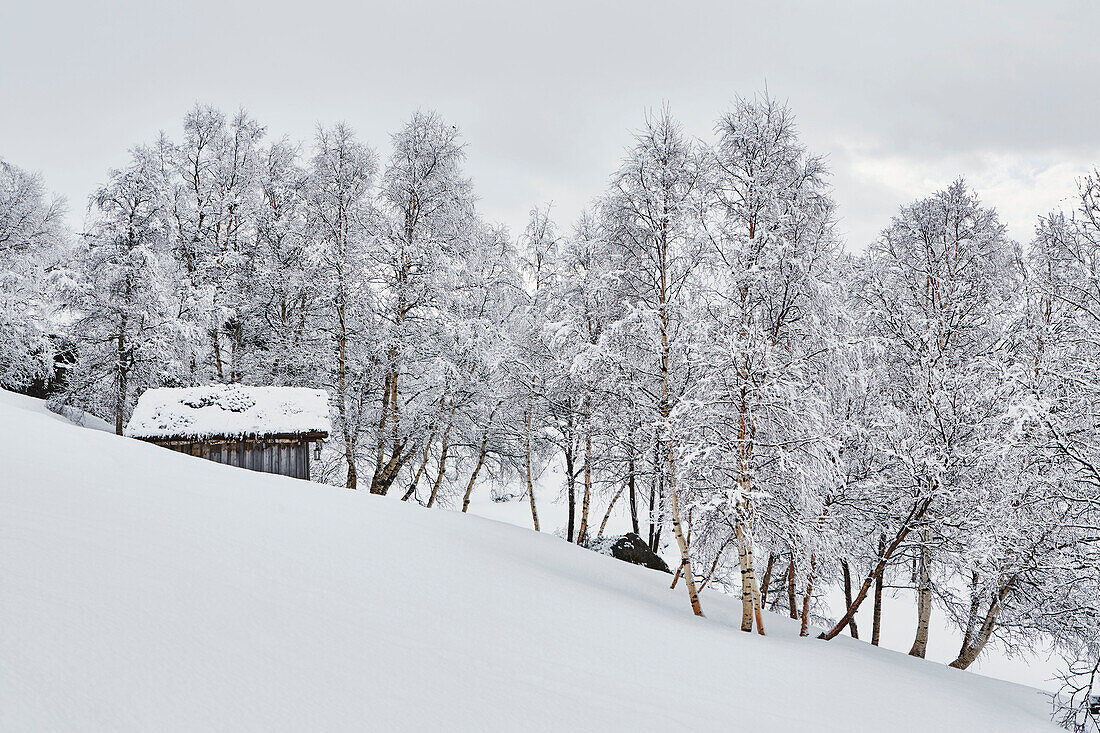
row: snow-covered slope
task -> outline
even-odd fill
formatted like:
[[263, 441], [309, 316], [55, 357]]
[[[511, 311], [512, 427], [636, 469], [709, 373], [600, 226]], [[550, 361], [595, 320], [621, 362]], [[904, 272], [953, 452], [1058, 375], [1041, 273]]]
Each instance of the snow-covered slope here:
[[[1065, 666], [1059, 655], [1053, 652], [1048, 642], [1040, 640], [1035, 649], [1009, 653], [995, 637], [968, 671], [1030, 686], [1049, 692], [1056, 691], [1061, 686], [1057, 676]], [[911, 588], [886, 588], [884, 592], [881, 637], [882, 647], [907, 653], [912, 645], [917, 623], [916, 597]], [[536, 483], [540, 524], [544, 531], [564, 536], [568, 513], [564, 492], [564, 476], [560, 466], [552, 463]], [[529, 529], [532, 523], [528, 499], [523, 494], [508, 501], [492, 501], [487, 490], [479, 487], [469, 509], [471, 513]], [[961, 632], [935, 604], [931, 612], [927, 659], [946, 664], [957, 657], [961, 643]], [[607, 534], [622, 534], [632, 530], [626, 501], [619, 501], [608, 523]], [[842, 588], [834, 585], [823, 589], [825, 605], [821, 610], [824, 614], [839, 617], [845, 610]], [[872, 626], [873, 603], [865, 602], [856, 616], [862, 639], [869, 639]], [[663, 556], [671, 568], [680, 559], [672, 532], [665, 532]]]
[[573, 547], [553, 537], [457, 513], [427, 510], [339, 489], [222, 466], [134, 441], [65, 424], [0, 394], [0, 730], [501, 730], [1016, 731], [1047, 730], [1045, 697], [1033, 690], [839, 638], [829, 643], [799, 638], [781, 618], [769, 618], [771, 635], [764, 639], [734, 630], [738, 608], [728, 599], [704, 594], [708, 619], [692, 618], [680, 592], [670, 593], [666, 576]]
[[86, 428], [113, 433], [115, 429], [114, 425], [90, 413], [68, 406], [55, 407], [59, 412], [51, 411], [44, 400], [34, 398], [0, 389], [0, 405], [17, 408], [37, 413], [52, 419], [71, 425], [78, 425]]

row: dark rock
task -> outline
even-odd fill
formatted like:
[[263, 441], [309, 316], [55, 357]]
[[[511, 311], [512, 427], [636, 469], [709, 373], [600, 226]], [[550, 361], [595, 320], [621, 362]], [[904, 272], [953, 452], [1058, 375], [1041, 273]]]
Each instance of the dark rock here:
[[590, 543], [590, 548], [602, 554], [606, 554], [628, 563], [639, 565], [671, 574], [671, 570], [662, 558], [651, 550], [646, 542], [638, 535], [634, 533], [628, 533], [620, 536], [602, 537]]

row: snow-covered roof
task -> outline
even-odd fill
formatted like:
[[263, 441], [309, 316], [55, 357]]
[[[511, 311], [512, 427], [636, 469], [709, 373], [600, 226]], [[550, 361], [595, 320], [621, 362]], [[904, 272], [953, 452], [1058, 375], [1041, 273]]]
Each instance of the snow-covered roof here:
[[236, 385], [214, 385], [201, 387], [150, 389], [143, 393], [125, 430], [127, 436], [138, 438], [175, 439], [239, 438], [323, 433], [325, 438], [331, 429], [327, 393], [323, 390], [286, 387], [256, 387]]

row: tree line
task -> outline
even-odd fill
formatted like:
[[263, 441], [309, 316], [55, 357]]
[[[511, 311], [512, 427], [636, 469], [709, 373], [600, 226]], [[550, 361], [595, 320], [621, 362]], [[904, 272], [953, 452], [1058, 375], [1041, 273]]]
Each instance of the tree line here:
[[[743, 631], [764, 633], [765, 609], [826, 628], [821, 638], [859, 634], [855, 613], [867, 602], [873, 607], [871, 643], [878, 644], [884, 587], [912, 587], [917, 599], [912, 655], [925, 656], [932, 606], [939, 606], [964, 637], [953, 667], [968, 668], [994, 637], [1012, 650], [1050, 639], [1082, 670], [1095, 669], [1100, 599], [1100, 173], [1083, 178], [1073, 210], [1041, 215], [1029, 243], [1018, 244], [963, 180], [901, 207], [874, 242], [842, 246], [824, 161], [801, 144], [790, 108], [766, 96], [736, 100], [706, 141], [690, 139], [666, 108], [647, 115], [604, 192], [567, 228], [540, 205], [517, 237], [479, 215], [458, 129], [433, 112], [416, 112], [391, 139], [384, 159], [344, 124], [319, 128], [309, 146], [273, 136], [251, 116], [198, 105], [184, 117], [183, 137], [140, 145], [90, 198], [84, 233], [67, 232], [63, 202], [49, 196], [41, 178], [4, 162], [0, 175], [0, 382], [11, 389], [51, 382], [52, 399], [110, 419], [120, 433], [138, 395], [148, 387], [233, 383], [323, 387], [331, 394], [335, 430], [321, 480], [466, 512], [477, 487], [519, 487], [539, 528], [538, 476], [553, 461], [563, 468], [568, 541], [584, 545], [603, 534], [616, 510], [654, 550], [673, 544], [692, 610], [702, 616], [701, 591], [712, 585], [740, 595]], [[1061, 714], [1074, 726], [1088, 714], [1089, 684]], [[830, 586], [843, 588], [846, 608], [827, 619], [821, 596]]]

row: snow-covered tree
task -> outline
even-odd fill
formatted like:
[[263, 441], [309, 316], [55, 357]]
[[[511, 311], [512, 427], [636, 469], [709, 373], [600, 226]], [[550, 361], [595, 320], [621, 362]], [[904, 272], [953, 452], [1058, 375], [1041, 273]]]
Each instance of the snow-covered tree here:
[[263, 127], [242, 110], [229, 119], [218, 109], [197, 104], [184, 118], [182, 142], [174, 144], [163, 134], [151, 151], [160, 166], [160, 206], [167, 221], [174, 250], [187, 286], [181, 290], [182, 311], [207, 337], [193, 343], [194, 356], [193, 381], [240, 381], [243, 375], [235, 362], [245, 339], [241, 310], [246, 309], [254, 279], [248, 269], [252, 262], [251, 246], [254, 242], [253, 210], [258, 198], [257, 178], [261, 169]]
[[63, 200], [48, 195], [41, 177], [0, 159], [0, 387], [16, 389], [23, 388], [35, 380], [45, 380], [52, 376], [54, 365], [54, 346], [50, 338], [49, 314], [52, 306], [45, 296], [49, 272], [64, 263], [66, 240]]
[[[694, 271], [701, 257], [698, 233], [699, 177], [699, 155], [667, 108], [648, 118], [614, 178], [600, 210], [605, 220], [607, 245], [612, 251], [618, 271], [617, 289], [626, 311], [609, 328], [608, 341], [620, 343], [618, 358], [629, 380], [626, 384], [641, 411], [640, 419], [653, 437], [652, 479], [656, 495], [649, 512], [668, 513], [680, 553], [681, 569], [694, 614], [702, 616], [683, 522], [680, 493], [679, 447], [671, 417], [694, 379], [689, 313]], [[623, 329], [632, 333], [629, 339], [617, 338]]]
[[1100, 729], [1100, 650], [1100, 643], [1095, 642], [1090, 645], [1082, 648], [1080, 655], [1071, 660], [1066, 671], [1061, 676], [1062, 685], [1059, 690], [1053, 697], [1053, 717], [1063, 728], [1074, 733], [1094, 733]]
[[556, 357], [560, 353], [552, 348], [557, 315], [562, 303], [554, 296], [560, 287], [559, 259], [563, 238], [550, 216], [550, 209], [537, 207], [531, 211], [528, 224], [519, 239], [518, 258], [521, 298], [512, 322], [512, 335], [515, 345], [505, 371], [517, 404], [523, 415], [519, 433], [522, 445], [522, 471], [531, 512], [533, 529], [541, 531], [534, 485], [539, 457], [551, 443], [560, 453], [565, 467], [566, 493], [568, 504], [567, 538], [571, 543], [575, 537], [577, 431], [576, 426], [575, 393], [567, 370]]
[[[1066, 679], [1070, 703], [1081, 706], [1082, 673], [1095, 658], [1095, 641], [1100, 635], [1100, 605], [1096, 589], [1100, 587], [1100, 428], [1095, 407], [1100, 401], [1100, 350], [1098, 304], [1100, 300], [1100, 173], [1081, 179], [1076, 211], [1042, 216], [1025, 262], [1027, 303], [1014, 382], [1019, 390], [1016, 439], [1026, 451], [1022, 471], [1031, 493], [1012, 516], [1020, 535], [1009, 547], [1024, 557], [999, 574], [1001, 588], [1008, 586], [991, 612], [1000, 629], [1017, 630], [1015, 642], [1041, 631], [1063, 648], [1072, 664]], [[1063, 723], [1070, 724], [1073, 716], [1064, 710]]]
[[[833, 230], [833, 209], [821, 160], [807, 153], [797, 137], [793, 116], [785, 105], [764, 97], [740, 100], [717, 124], [718, 141], [707, 157], [705, 229], [709, 265], [704, 282], [707, 319], [699, 341], [707, 346], [697, 357], [706, 370], [683, 407], [683, 429], [691, 439], [689, 455], [699, 514], [727, 524], [735, 534], [740, 568], [743, 611], [742, 630], [763, 632], [762, 601], [754, 560], [756, 527], [765, 496], [790, 504], [819, 503], [818, 493], [835, 481], [833, 465], [825, 459], [830, 438], [822, 418], [826, 404], [818, 377], [834, 344], [831, 310], [836, 297], [831, 286], [837, 246]], [[778, 508], [765, 523], [783, 523]], [[813, 498], [791, 497], [790, 491], [813, 494]], [[791, 548], [812, 558], [812, 548]]]
[[469, 242], [469, 248], [453, 281], [450, 310], [453, 321], [453, 360], [460, 368], [462, 398], [459, 403], [455, 448], [459, 465], [466, 465], [455, 487], [462, 492], [462, 511], [466, 511], [479, 479], [506, 480], [515, 478], [515, 458], [519, 453], [519, 439], [523, 395], [516, 390], [509, 366], [515, 363], [519, 343], [516, 337], [517, 317], [525, 301], [516, 245], [502, 227], [485, 226]]
[[374, 434], [374, 469], [370, 492], [385, 495], [404, 466], [423, 448], [429, 434], [437, 434], [442, 441], [447, 432], [453, 404], [448, 403], [446, 377], [449, 370], [437, 347], [446, 340], [437, 337], [446, 320], [449, 270], [461, 259], [477, 228], [470, 183], [463, 173], [464, 152], [457, 129], [433, 112], [416, 112], [391, 141], [392, 150], [382, 174], [378, 198], [380, 229], [370, 253], [370, 274], [380, 341], [378, 356], [383, 365], [383, 378], [372, 429]]
[[994, 210], [985, 208], [961, 180], [944, 190], [904, 208], [870, 248], [856, 291], [864, 301], [872, 335], [883, 342], [887, 405], [894, 418], [880, 438], [895, 464], [889, 481], [910, 497], [897, 515], [905, 519], [891, 528], [890, 551], [911, 550], [917, 571], [918, 623], [911, 655], [924, 656], [932, 607], [934, 565], [950, 543], [949, 531], [979, 496], [994, 490], [1000, 473], [991, 471], [1002, 447], [1009, 394], [1004, 375], [1011, 358], [1007, 336], [1015, 305], [1016, 283], [1012, 249]]
[[317, 328], [326, 335], [327, 344], [323, 384], [330, 390], [336, 413], [336, 430], [346, 468], [346, 488], [356, 489], [358, 485], [358, 462], [365, 451], [362, 440], [370, 404], [378, 387], [379, 356], [375, 346], [376, 323], [372, 319], [373, 302], [366, 278], [367, 254], [377, 228], [377, 218], [371, 195], [377, 169], [376, 155], [373, 150], [358, 141], [350, 127], [342, 123], [318, 130], [305, 188], [305, 215], [308, 228], [308, 260], [314, 277], [312, 287], [316, 288], [320, 320]]
[[243, 333], [248, 334], [246, 351], [237, 359], [240, 371], [252, 382], [259, 384], [306, 386], [320, 384], [327, 346], [323, 328], [324, 309], [322, 260], [315, 256], [308, 224], [309, 182], [307, 171], [299, 164], [297, 147], [282, 139], [266, 149], [257, 179], [260, 196], [255, 208], [255, 242], [249, 269], [251, 278], [250, 299], [241, 315]]
[[120, 435], [137, 396], [146, 387], [177, 384], [187, 373], [189, 323], [179, 318], [174, 269], [158, 207], [157, 174], [149, 165], [150, 158], [139, 150], [130, 166], [112, 173], [109, 182], [95, 193], [91, 200], [95, 219], [76, 264], [80, 277], [68, 306], [75, 315], [72, 331], [77, 341], [77, 359], [67, 386], [71, 397], [113, 421], [116, 432]]

